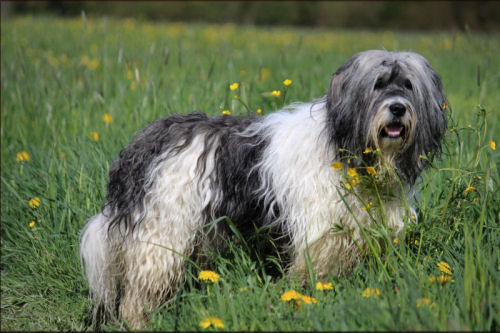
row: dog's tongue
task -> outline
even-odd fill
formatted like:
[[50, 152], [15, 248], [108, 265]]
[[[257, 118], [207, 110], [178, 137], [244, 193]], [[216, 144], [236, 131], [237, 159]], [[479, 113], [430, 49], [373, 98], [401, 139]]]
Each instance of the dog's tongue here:
[[386, 131], [389, 136], [392, 137], [396, 137], [400, 136], [403, 128], [402, 126], [394, 125], [390, 125], [386, 127]]

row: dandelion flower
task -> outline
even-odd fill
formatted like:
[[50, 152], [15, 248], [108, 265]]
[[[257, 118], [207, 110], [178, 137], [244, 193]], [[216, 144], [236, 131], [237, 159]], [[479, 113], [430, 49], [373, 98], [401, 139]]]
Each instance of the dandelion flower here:
[[431, 283], [438, 283], [442, 285], [443, 285], [449, 282], [455, 282], [455, 280], [451, 279], [451, 277], [443, 275], [442, 275], [435, 277], [436, 276], [431, 276], [428, 278], [428, 282]]
[[302, 303], [307, 304], [313, 304], [317, 303], [317, 299], [309, 296], [303, 295], [293, 290], [289, 290], [291, 291], [287, 291], [281, 295], [281, 299], [283, 302], [287, 302], [294, 301], [295, 305], [296, 305], [298, 310], [302, 309], [301, 308]]
[[89, 57], [85, 55], [86, 56], [82, 56], [81, 60], [81, 64], [86, 65], [89, 63]]
[[16, 162], [28, 162], [30, 161], [30, 157], [28, 153], [25, 151], [21, 151], [23, 152], [18, 152], [16, 156]]
[[278, 90], [274, 90], [273, 92], [272, 90], [272, 95], [275, 97], [279, 97], [281, 93], [282, 92]]
[[369, 166], [369, 167], [366, 168], [367, 173], [370, 175], [376, 175], [376, 171], [374, 167]]
[[239, 85], [240, 84], [236, 82], [234, 83], [229, 86], [231, 91], [233, 91], [237, 89], [238, 89]]
[[490, 138], [489, 144], [491, 149], [494, 150], [496, 149], [496, 143], [491, 139]]
[[373, 152], [373, 149], [371, 147], [367, 147], [363, 152], [363, 154], [368, 154]]
[[206, 281], [209, 281], [213, 283], [218, 283], [218, 282], [220, 278], [219, 274], [216, 273], [216, 272], [208, 270], [204, 270], [199, 273], [198, 279]]
[[362, 292], [362, 296], [365, 298], [370, 298], [370, 297], [374, 298], [378, 298], [380, 296], [380, 292], [378, 288], [367, 288]]
[[29, 206], [32, 208], [37, 208], [40, 204], [40, 198], [38, 197], [36, 197], [32, 199], [29, 202]]
[[89, 69], [94, 70], [98, 68], [99, 66], [99, 61], [96, 59], [92, 60], [88, 65]]
[[288, 79], [287, 79], [283, 81], [283, 84], [286, 86], [290, 86], [292, 84], [292, 80]]
[[112, 122], [113, 120], [111, 115], [107, 113], [105, 113], [102, 119], [105, 123], [109, 123], [108, 124]]
[[261, 115], [262, 114], [262, 110], [260, 108], [258, 109], [257, 109], [256, 113], [257, 111], [257, 114]]
[[374, 204], [370, 201], [367, 205], [362, 207], [362, 210], [369, 210], [372, 206]]
[[452, 274], [451, 272], [451, 268], [449, 264], [443, 261], [438, 263], [437, 264], [437, 265], [440, 271], [443, 273], [450, 275]]
[[349, 168], [347, 171], [347, 175], [351, 178], [356, 178], [358, 176], [357, 172], [355, 168]]
[[317, 291], [318, 290], [333, 290], [333, 287], [332, 282], [327, 283], [317, 282], [315, 287]]
[[313, 304], [317, 303], [317, 299], [316, 298], [304, 295], [301, 295], [300, 300], [301, 300], [305, 303], [303, 304]]
[[332, 168], [336, 171], [342, 169], [343, 167], [343, 163], [341, 162], [336, 162], [332, 164]]
[[35, 226], [35, 222], [33, 221], [32, 220], [29, 224], [29, 227], [32, 228]]
[[428, 298], [420, 298], [416, 300], [416, 305], [417, 307], [430, 306], [435, 306], [435, 303], [430, 301]]
[[99, 137], [97, 132], [92, 131], [92, 132], [89, 133], [92, 140], [97, 141], [99, 140]]
[[271, 74], [269, 69], [267, 68], [262, 68], [260, 71], [260, 79], [264, 81], [265, 80], [269, 78]]
[[394, 244], [398, 244], [399, 243], [399, 239], [398, 238], [394, 238], [393, 241]]
[[228, 110], [225, 110], [221, 112], [223, 115], [229, 115], [232, 113]]
[[208, 328], [212, 326], [215, 328], [224, 328], [225, 326], [221, 319], [217, 317], [206, 317], [199, 323], [200, 327], [204, 328], [204, 329]]
[[466, 194], [474, 191], [477, 189], [474, 187], [470, 186], [466, 188], [464, 192], [465, 194], [466, 192]]
[[292, 290], [291, 291], [287, 291], [281, 295], [281, 299], [283, 302], [287, 302], [292, 300], [296, 300], [300, 298], [301, 296], [301, 294], [296, 291]]

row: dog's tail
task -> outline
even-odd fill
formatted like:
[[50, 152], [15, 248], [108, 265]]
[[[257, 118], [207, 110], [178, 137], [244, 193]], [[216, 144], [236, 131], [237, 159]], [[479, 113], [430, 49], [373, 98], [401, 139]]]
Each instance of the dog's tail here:
[[80, 257], [82, 265], [82, 270], [86, 276], [89, 284], [89, 295], [93, 302], [94, 308], [92, 318], [93, 325], [99, 325], [100, 322], [106, 319], [106, 317], [115, 313], [118, 289], [116, 276], [113, 273], [114, 259], [111, 242], [108, 236], [108, 220], [104, 214], [100, 213], [90, 220], [82, 231], [80, 242]]

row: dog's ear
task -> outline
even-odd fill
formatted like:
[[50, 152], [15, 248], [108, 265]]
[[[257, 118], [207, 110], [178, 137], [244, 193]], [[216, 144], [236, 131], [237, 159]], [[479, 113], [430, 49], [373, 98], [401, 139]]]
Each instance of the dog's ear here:
[[337, 100], [341, 98], [347, 88], [347, 86], [345, 82], [345, 78], [357, 67], [356, 61], [359, 56], [358, 55], [354, 55], [334, 73], [332, 78], [330, 84], [329, 90], [327, 94], [327, 106], [332, 106]]
[[429, 111], [424, 113], [423, 120], [427, 122], [426, 127], [429, 131], [428, 136], [433, 138], [432, 142], [427, 142], [426, 153], [433, 152], [440, 149], [441, 144], [441, 140], [447, 127], [447, 115], [448, 103], [444, 91], [442, 82], [439, 75], [431, 66], [427, 61], [426, 65], [427, 75], [430, 79], [428, 83], [430, 86], [427, 92], [428, 96], [424, 96], [424, 101], [428, 104], [424, 107]]

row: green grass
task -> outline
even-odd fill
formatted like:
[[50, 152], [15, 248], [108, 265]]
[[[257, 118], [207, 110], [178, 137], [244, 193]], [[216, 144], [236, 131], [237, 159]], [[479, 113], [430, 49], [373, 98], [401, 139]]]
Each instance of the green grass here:
[[[489, 147], [490, 138], [500, 143], [500, 60], [500, 38], [496, 35], [375, 31], [334, 31], [287, 28], [264, 28], [173, 23], [154, 24], [129, 20], [25, 17], [1, 20], [1, 330], [82, 330], [89, 307], [87, 284], [81, 273], [78, 255], [78, 235], [86, 220], [101, 209], [110, 164], [136, 131], [155, 119], [174, 113], [186, 113], [196, 109], [215, 115], [226, 109], [239, 116], [262, 110], [265, 115], [292, 101], [309, 101], [325, 94], [332, 73], [354, 53], [365, 49], [412, 50], [425, 55], [442, 77], [452, 117], [441, 160], [424, 174], [419, 185], [419, 225], [407, 228], [406, 237], [396, 245], [390, 241], [374, 255], [363, 259], [352, 275], [342, 278], [332, 277], [333, 291], [316, 291], [312, 285], [301, 286], [285, 277], [269, 278], [261, 264], [232, 242], [224, 255], [214, 255], [215, 261], [209, 268], [222, 275], [218, 285], [199, 284], [196, 278], [198, 271], [192, 266], [185, 275], [186, 283], [176, 298], [153, 313], [148, 330], [199, 330], [199, 323], [205, 316], [218, 316], [229, 330], [500, 330], [500, 244], [499, 153]], [[281, 293], [292, 288], [319, 300], [297, 311], [280, 300]], [[442, 285], [428, 283], [428, 277], [440, 275], [436, 263], [443, 261], [451, 265], [453, 281]], [[267, 93], [284, 88], [282, 81], [288, 77], [294, 83], [278, 99]], [[379, 288], [380, 298], [365, 298], [361, 295], [366, 288]], [[18, 152], [27, 151], [30, 162], [15, 162]], [[427, 298], [435, 305], [417, 307], [417, 299]], [[40, 197], [40, 206], [31, 209], [29, 199]], [[229, 91], [230, 83], [240, 82], [239, 90]], [[113, 118], [110, 124], [102, 120], [106, 112]], [[98, 142], [91, 139], [90, 132], [98, 133]], [[113, 322], [105, 328], [121, 329]], [[469, 193], [464, 192], [470, 185], [477, 189]]]

